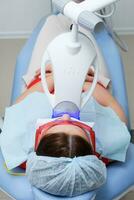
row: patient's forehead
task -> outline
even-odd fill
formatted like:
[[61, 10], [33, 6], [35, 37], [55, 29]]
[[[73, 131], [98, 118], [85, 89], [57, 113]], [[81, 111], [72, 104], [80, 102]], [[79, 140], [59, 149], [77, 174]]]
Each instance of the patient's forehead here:
[[77, 126], [73, 125], [57, 125], [55, 126], [54, 126], [48, 129], [45, 133], [46, 134], [61, 133], [62, 135], [62, 131], [63, 132], [69, 135], [77, 135], [81, 137], [87, 141], [89, 142], [89, 138], [86, 133], [83, 129]]

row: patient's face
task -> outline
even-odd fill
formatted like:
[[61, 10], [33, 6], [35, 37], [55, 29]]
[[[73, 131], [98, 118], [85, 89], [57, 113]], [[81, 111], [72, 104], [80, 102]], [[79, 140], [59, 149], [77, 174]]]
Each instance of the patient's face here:
[[[61, 131], [61, 133], [63, 132], [70, 135], [77, 135], [81, 137], [87, 141], [89, 142], [89, 138], [88, 137], [83, 129], [75, 125], [71, 124], [68, 125], [62, 124], [58, 125], [56, 125], [48, 129], [46, 133], [45, 131], [45, 134], [60, 133]], [[71, 120], [70, 116], [68, 114], [64, 114], [60, 119], [61, 120]]]

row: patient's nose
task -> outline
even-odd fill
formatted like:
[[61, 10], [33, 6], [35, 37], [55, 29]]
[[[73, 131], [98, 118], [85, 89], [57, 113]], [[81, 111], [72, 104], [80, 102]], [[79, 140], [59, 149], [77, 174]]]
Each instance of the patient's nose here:
[[61, 117], [63, 121], [64, 120], [70, 120], [71, 119], [69, 115], [70, 114], [65, 114]]

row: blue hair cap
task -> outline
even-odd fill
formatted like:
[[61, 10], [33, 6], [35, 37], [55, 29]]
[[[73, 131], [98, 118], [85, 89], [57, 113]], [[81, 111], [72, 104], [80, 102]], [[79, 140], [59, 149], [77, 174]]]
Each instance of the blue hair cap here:
[[60, 196], [66, 196], [70, 197], [77, 196], [90, 191], [94, 190], [98, 188], [104, 184], [106, 180], [106, 168], [105, 164], [94, 155], [90, 155], [71, 158], [65, 157], [57, 157], [41, 156], [37, 156], [35, 152], [31, 152], [33, 153], [30, 153], [28, 158], [26, 172], [29, 182], [34, 186], [40, 189], [45, 192], [55, 195]]

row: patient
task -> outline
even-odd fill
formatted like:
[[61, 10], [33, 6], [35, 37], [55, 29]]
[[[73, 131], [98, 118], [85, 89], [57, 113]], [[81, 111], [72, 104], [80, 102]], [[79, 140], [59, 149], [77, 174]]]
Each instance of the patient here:
[[[55, 195], [66, 196], [76, 196], [88, 191], [94, 190], [104, 184], [106, 179], [106, 172], [102, 160], [107, 166], [112, 160], [125, 161], [126, 152], [130, 141], [130, 136], [125, 124], [127, 124], [127, 120], [122, 108], [105, 87], [98, 83], [93, 94], [96, 102], [96, 112], [97, 112], [95, 121], [96, 125], [93, 128], [95, 132], [96, 145], [94, 141], [92, 129], [86, 129], [84, 125], [79, 122], [75, 125], [68, 114], [65, 114], [56, 121], [49, 122], [41, 126], [41, 129], [39, 135], [37, 130], [35, 145], [35, 152], [30, 155], [28, 159], [26, 173], [31, 184], [44, 191]], [[40, 81], [40, 70], [38, 70], [35, 75], [35, 79], [28, 85], [28, 89], [20, 96], [16, 103], [20, 102], [30, 94], [36, 91], [40, 92], [44, 92]], [[52, 94], [54, 90], [53, 76], [50, 64], [47, 67], [46, 76], [49, 90]], [[91, 86], [94, 74], [92, 70], [89, 70], [82, 90], [85, 91]], [[92, 118], [92, 112], [89, 111], [89, 114]], [[88, 158], [93, 160], [84, 160]], [[79, 159], [74, 162], [75, 158]], [[69, 157], [73, 159], [71, 162]], [[66, 186], [70, 184], [70, 188]], [[59, 157], [59, 160], [55, 159]]]
[[[98, 188], [106, 181], [106, 169], [104, 163], [107, 164], [112, 160], [125, 161], [126, 152], [130, 141], [130, 136], [125, 124], [127, 124], [127, 120], [123, 111], [123, 110], [119, 104], [113, 97], [108, 90], [98, 83], [93, 94], [94, 99], [92, 100], [97, 109], [95, 121], [95, 127], [92, 128], [88, 126], [82, 121], [75, 121], [67, 114], [65, 114], [56, 121], [49, 122], [42, 126], [40, 133], [36, 132], [36, 138], [33, 132], [35, 125], [35, 121], [39, 118], [33, 119], [33, 113], [31, 108], [30, 120], [31, 124], [26, 124], [24, 128], [22, 127], [25, 121], [29, 122], [29, 118], [22, 113], [23, 120], [19, 118], [24, 109], [29, 109], [26, 105], [26, 100], [30, 99], [34, 93], [34, 97], [38, 98], [39, 94], [44, 94], [44, 93], [40, 79], [40, 69], [35, 74], [35, 79], [31, 81], [24, 93], [18, 98], [15, 105], [11, 107], [11, 114], [4, 115], [6, 120], [11, 115], [7, 123], [9, 125], [3, 129], [3, 139], [7, 133], [7, 138], [11, 138], [10, 144], [6, 139], [8, 145], [9, 151], [4, 153], [7, 149], [3, 141], [2, 148], [2, 152], [5, 159], [7, 154], [14, 158], [10, 148], [12, 141], [11, 135], [9, 135], [10, 128], [9, 124], [13, 117], [12, 116], [16, 105], [18, 110], [18, 118], [15, 116], [21, 129], [11, 125], [13, 128], [13, 135], [16, 130], [16, 135], [12, 137], [18, 144], [18, 146], [15, 143], [13, 151], [16, 155], [16, 159], [14, 159], [14, 163], [23, 163], [27, 158], [27, 166], [26, 173], [31, 184], [44, 191], [55, 195], [66, 196], [76, 196]], [[53, 73], [52, 75], [51, 65], [47, 65], [46, 77], [50, 93], [54, 93]], [[94, 74], [91, 69], [88, 73], [83, 86], [83, 91], [86, 91], [91, 85]], [[15, 144], [17, 149], [21, 149], [19, 153], [15, 149]], [[30, 151], [30, 147], [34, 147], [34, 151]], [[8, 156], [6, 165], [10, 160]], [[92, 117], [92, 112], [88, 112]], [[35, 137], [35, 142], [33, 142], [33, 137]], [[14, 165], [9, 165], [12, 169]], [[30, 111], [27, 110], [27, 116]], [[38, 109], [40, 105], [36, 105]], [[27, 127], [31, 132], [27, 131]], [[21, 152], [21, 157], [18, 156]], [[32, 107], [32, 100], [30, 105]], [[95, 132], [95, 139], [94, 136], [94, 130]], [[19, 142], [17, 141], [20, 136]], [[43, 109], [45, 109], [43, 105]]]
[[[93, 148], [89, 140], [89, 136], [86, 135], [84, 130], [80, 127], [71, 124], [67, 126], [63, 124], [59, 124], [61, 125], [50, 126], [48, 130], [44, 132], [42, 130], [42, 136], [40, 140], [38, 142], [38, 146], [36, 149], [36, 154], [40, 156], [48, 156], [59, 157], [61, 156], [74, 158], [72, 157], [76, 156], [80, 156], [89, 155], [93, 154]], [[111, 107], [123, 123], [124, 122], [127, 126], [127, 121], [126, 117], [122, 108], [119, 104], [113, 97], [108, 90], [98, 83], [96, 86], [93, 96], [99, 104], [103, 106], [104, 107]], [[44, 92], [42, 86], [40, 76], [40, 69], [36, 71], [35, 75], [35, 79], [31, 81], [31, 82], [27, 87], [26, 91], [17, 99], [16, 103], [20, 102], [30, 94], [36, 91], [43, 93]], [[54, 87], [53, 76], [50, 63], [48, 65], [46, 69], [46, 76], [49, 90], [52, 94], [54, 91]], [[93, 79], [94, 74], [92, 70], [93, 69], [90, 69], [85, 80], [85, 82], [83, 86], [83, 92], [87, 91], [90, 86], [91, 86]], [[59, 120], [64, 121], [71, 121], [71, 119], [69, 115], [68, 114], [64, 114]], [[110, 159], [106, 161], [106, 165], [107, 164], [111, 161]], [[71, 140], [71, 145], [70, 143]]]
[[[108, 90], [98, 83], [93, 94], [93, 99], [88, 104], [82, 114], [85, 115], [90, 115], [90, 119], [96, 122], [94, 127], [87, 126], [85, 121], [81, 116], [81, 121], [76, 121], [67, 114], [65, 114], [55, 122], [49, 122], [42, 126], [39, 135], [36, 131], [35, 125], [38, 118], [50, 118], [52, 113], [50, 109], [48, 109], [49, 113], [45, 115], [46, 110], [50, 106], [46, 103], [50, 103], [44, 98], [44, 93], [40, 79], [40, 70], [38, 70], [35, 75], [35, 79], [31, 81], [24, 93], [17, 99], [16, 104], [6, 109], [5, 121], [1, 137], [1, 150], [8, 169], [12, 169], [27, 161], [26, 168], [26, 172], [28, 179], [32, 185], [48, 193], [60, 196], [77, 196], [89, 191], [95, 190], [105, 183], [106, 179], [106, 169], [105, 165], [114, 160], [125, 162], [126, 153], [130, 140], [130, 136], [126, 126], [127, 120], [122, 108], [119, 104], [113, 97]], [[54, 91], [54, 86], [51, 65], [48, 65], [46, 75], [49, 89], [52, 94]], [[83, 86], [83, 91], [86, 91], [91, 86], [94, 74], [92, 70], [90, 70]], [[94, 104], [96, 108], [96, 116], [92, 118], [94, 114], [90, 109]]]
[[[50, 194], [61, 196], [76, 196], [97, 189], [105, 183], [106, 179], [106, 166], [104, 165], [114, 160], [123, 162], [125, 161], [127, 149], [130, 141], [130, 136], [126, 126], [127, 124], [127, 120], [122, 108], [105, 87], [99, 82], [98, 83], [93, 94], [93, 98], [87, 103], [81, 112], [81, 120], [72, 119], [68, 114], [65, 114], [56, 120], [51, 120], [39, 126], [35, 125], [39, 118], [51, 118], [52, 111], [43, 90], [40, 79], [40, 69], [35, 74], [34, 79], [27, 86], [27, 88], [23, 94], [17, 99], [16, 104], [8, 108], [5, 115], [5, 123], [1, 140], [1, 148], [6, 164], [9, 169], [12, 169], [26, 161], [26, 172], [28, 179], [32, 185]], [[54, 93], [53, 73], [52, 75], [51, 65], [47, 65], [46, 77], [50, 93]], [[90, 70], [87, 75], [85, 82], [83, 86], [83, 91], [87, 91], [92, 83], [94, 74], [92, 70]], [[92, 127], [83, 117], [90, 115], [90, 121], [95, 121], [95, 125]], [[95, 111], [94, 113], [93, 107], [95, 107]]]

